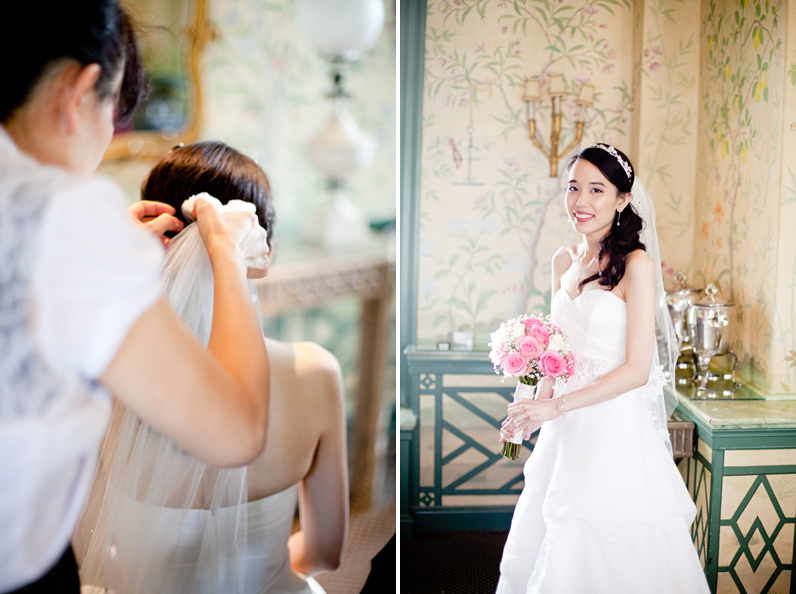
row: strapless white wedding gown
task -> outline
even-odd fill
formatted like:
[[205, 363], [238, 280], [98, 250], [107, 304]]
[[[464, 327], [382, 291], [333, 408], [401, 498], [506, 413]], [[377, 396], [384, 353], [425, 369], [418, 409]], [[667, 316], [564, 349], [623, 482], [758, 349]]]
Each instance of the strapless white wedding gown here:
[[[650, 383], [603, 403], [567, 413], [543, 424], [534, 449], [524, 468], [525, 485], [515, 510], [501, 565], [497, 594], [709, 594], [709, 589], [688, 530], [697, 511], [662, 438], [655, 430], [647, 399], [655, 394], [655, 369]], [[603, 290], [588, 290], [574, 300], [562, 288], [553, 297], [552, 317], [567, 335], [576, 358], [575, 375], [555, 395], [567, 393], [587, 385], [625, 361], [626, 305], [618, 296]]]
[[[135, 543], [137, 559], [146, 572], [124, 577], [123, 582], [136, 591], [159, 592], [171, 594], [210, 594], [216, 589], [211, 584], [237, 582], [236, 594], [323, 594], [323, 590], [315, 580], [302, 578], [291, 570], [287, 545], [297, 503], [298, 485], [293, 485], [283, 491], [245, 504], [248, 518], [245, 551], [237, 555], [234, 562], [225, 561], [224, 551], [218, 551], [218, 565], [207, 565], [208, 576], [203, 580], [202, 567], [197, 566], [208, 522], [222, 526], [233, 522], [238, 512], [232, 508], [221, 508], [214, 510], [174, 508], [153, 508], [152, 514], [142, 514], [142, 503], [130, 498], [125, 498], [120, 511], [132, 519], [151, 515], [158, 518], [148, 526], [146, 543]], [[118, 594], [101, 586], [93, 585], [91, 576], [82, 575], [81, 594]], [[108, 565], [112, 564], [116, 551], [110, 551]], [[225, 514], [233, 519], [225, 523]], [[179, 537], [175, 539], [175, 530], [179, 531]], [[119, 550], [120, 558], [126, 551]], [[234, 573], [234, 580], [227, 577]]]

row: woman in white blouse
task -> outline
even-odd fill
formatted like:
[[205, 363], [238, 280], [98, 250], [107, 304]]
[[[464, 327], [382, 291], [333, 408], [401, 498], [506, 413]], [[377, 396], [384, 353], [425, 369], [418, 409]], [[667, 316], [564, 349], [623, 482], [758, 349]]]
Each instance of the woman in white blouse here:
[[262, 451], [267, 422], [269, 374], [266, 351], [246, 282], [247, 273], [263, 275], [268, 266], [265, 233], [250, 213], [219, 214], [201, 200], [195, 212], [216, 280], [212, 330], [206, 350], [175, 315], [164, 298], [159, 278], [164, 249], [153, 236], [131, 224], [122, 191], [109, 180], [91, 178], [113, 134], [114, 118], [128, 118], [143, 97], [144, 79], [130, 22], [115, 0], [7, 2], [0, 20], [0, 74], [0, 263], [0, 577], [0, 592], [77, 592], [77, 570], [68, 544], [83, 505], [111, 408], [111, 393], [153, 427], [195, 457], [220, 466], [245, 465]]

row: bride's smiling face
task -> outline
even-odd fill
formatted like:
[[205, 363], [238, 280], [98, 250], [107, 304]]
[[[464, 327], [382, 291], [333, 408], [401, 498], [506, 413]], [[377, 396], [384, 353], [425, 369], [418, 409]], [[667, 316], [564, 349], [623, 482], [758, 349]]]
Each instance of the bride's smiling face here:
[[576, 232], [585, 235], [605, 236], [613, 225], [616, 212], [624, 209], [629, 199], [629, 194], [620, 194], [616, 186], [611, 183], [601, 172], [598, 167], [583, 158], [578, 158], [569, 170], [567, 187], [565, 195], [565, 204], [568, 218]]

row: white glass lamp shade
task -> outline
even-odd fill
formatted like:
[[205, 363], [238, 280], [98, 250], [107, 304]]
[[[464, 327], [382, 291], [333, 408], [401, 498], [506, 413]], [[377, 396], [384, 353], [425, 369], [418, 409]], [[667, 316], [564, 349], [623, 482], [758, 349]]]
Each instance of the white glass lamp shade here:
[[365, 168], [372, 162], [376, 147], [375, 142], [365, 133], [361, 130], [342, 104], [338, 104], [328, 126], [309, 144], [309, 151], [312, 162], [332, 180], [342, 180], [350, 173]]
[[384, 9], [383, 0], [298, 0], [296, 6], [296, 17], [300, 28], [311, 42], [321, 53], [331, 56], [357, 57], [357, 52], [368, 48], [373, 45], [379, 36], [384, 24]]

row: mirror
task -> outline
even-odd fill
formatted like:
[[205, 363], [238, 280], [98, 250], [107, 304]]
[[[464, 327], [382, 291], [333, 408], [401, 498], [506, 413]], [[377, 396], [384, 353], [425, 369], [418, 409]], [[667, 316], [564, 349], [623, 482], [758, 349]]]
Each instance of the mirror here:
[[138, 26], [138, 38], [145, 69], [150, 78], [150, 96], [127, 127], [116, 130], [112, 141], [104, 156], [105, 160], [131, 157], [157, 159], [177, 144], [195, 142], [198, 138], [203, 98], [199, 64], [203, 48], [216, 37], [216, 31], [207, 20], [207, 0], [130, 0], [125, 5]]

